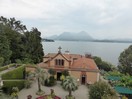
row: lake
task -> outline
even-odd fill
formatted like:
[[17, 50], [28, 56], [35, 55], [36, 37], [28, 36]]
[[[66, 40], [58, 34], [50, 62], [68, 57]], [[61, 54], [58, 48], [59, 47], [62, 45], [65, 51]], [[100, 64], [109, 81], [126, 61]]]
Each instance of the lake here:
[[121, 52], [128, 48], [131, 44], [132, 43], [118, 43], [102, 42], [91, 42], [75, 41], [56, 41], [54, 42], [42, 42], [44, 50], [45, 55], [46, 54], [49, 53], [57, 53], [58, 51], [58, 47], [60, 46], [62, 47], [62, 51], [64, 54], [66, 50], [70, 51], [70, 53], [76, 54], [80, 54], [85, 55], [85, 53], [89, 53], [93, 55], [91, 56], [98, 56], [102, 58], [102, 60], [109, 62], [115, 65], [119, 64], [118, 63], [118, 58]]

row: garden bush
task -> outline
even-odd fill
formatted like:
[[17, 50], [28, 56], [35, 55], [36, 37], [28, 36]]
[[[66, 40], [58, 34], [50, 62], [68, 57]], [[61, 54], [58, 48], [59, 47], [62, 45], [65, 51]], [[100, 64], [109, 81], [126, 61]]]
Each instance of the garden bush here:
[[72, 96], [67, 95], [66, 98], [67, 99], [76, 99], [74, 98], [76, 97]]
[[50, 76], [45, 82], [45, 86], [54, 86], [56, 83], [56, 78], [55, 80], [54, 76]]
[[32, 81], [28, 80], [27, 79], [24, 83], [25, 88], [28, 88], [26, 89], [31, 88]]
[[123, 76], [120, 81], [117, 82], [117, 86], [121, 86], [129, 88], [132, 88], [132, 77], [128, 75], [124, 76]]
[[62, 70], [62, 75], [66, 76], [64, 77], [69, 76], [69, 74], [68, 70], [64, 70], [63, 72]]
[[[102, 99], [119, 99], [119, 97], [117, 96], [112, 96], [106, 95], [105, 97], [105, 95], [100, 98]], [[123, 98], [122, 97], [122, 99], [123, 99]]]
[[24, 79], [25, 77], [25, 67], [23, 66], [21, 66], [13, 70], [6, 73], [2, 74], [2, 79], [4, 80], [7, 79], [5, 80], [10, 79]]
[[19, 91], [20, 90], [24, 88], [24, 82], [26, 81], [22, 80], [20, 81], [3, 81], [4, 85], [3, 88], [2, 88], [4, 93], [6, 93], [10, 94], [12, 91], [13, 86], [14, 87], [18, 87]]
[[121, 77], [125, 75], [116, 70], [113, 71], [110, 71], [105, 74], [105, 76], [117, 76]]
[[115, 90], [112, 89], [108, 83], [100, 81], [101, 82], [97, 82], [90, 86], [89, 91], [90, 89], [89, 94], [89, 99], [103, 99], [100, 97], [108, 96], [112, 97], [111, 96], [113, 97], [117, 95], [116, 94]]

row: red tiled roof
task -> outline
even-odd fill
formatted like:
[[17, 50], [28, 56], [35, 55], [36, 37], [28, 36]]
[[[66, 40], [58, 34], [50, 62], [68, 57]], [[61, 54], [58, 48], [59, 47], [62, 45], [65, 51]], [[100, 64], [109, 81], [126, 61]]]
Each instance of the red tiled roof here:
[[[98, 70], [98, 68], [93, 59], [91, 58], [87, 58], [84, 56], [77, 54], [69, 54], [55, 53], [50, 53], [45, 56], [43, 57], [46, 58], [47, 62], [49, 58], [50, 60], [51, 58], [51, 60], [55, 58], [56, 56], [60, 54], [66, 59], [69, 61], [70, 59], [71, 63], [70, 68], [75, 69], [83, 69], [94, 70]], [[37, 65], [41, 66], [48, 66], [48, 63], [44, 62], [46, 63], [41, 63]]]
[[[67, 59], [74, 58], [78, 58], [82, 57], [82, 55], [76, 54], [61, 54], [64, 55]], [[52, 58], [56, 56], [58, 53], [49, 53], [45, 56], [44, 57], [48, 58]]]
[[93, 59], [89, 58], [81, 57], [83, 58], [80, 58], [76, 60], [74, 60], [72, 66], [71, 64], [71, 68], [78, 68], [89, 69], [93, 69], [91, 70], [95, 69], [93, 70], [98, 69]]

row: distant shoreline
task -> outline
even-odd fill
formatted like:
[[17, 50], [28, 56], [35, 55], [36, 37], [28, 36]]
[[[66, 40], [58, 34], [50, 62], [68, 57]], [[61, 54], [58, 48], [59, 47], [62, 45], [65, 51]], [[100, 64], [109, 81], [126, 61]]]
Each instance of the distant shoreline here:
[[42, 39], [43, 42], [56, 42], [54, 40], [50, 39]]
[[110, 40], [51, 40], [47, 39], [49, 40], [41, 40], [44, 42], [49, 42], [62, 41], [74, 41], [87, 42], [101, 42], [104, 43], [102, 42], [106, 43], [104, 42], [109, 43], [132, 43], [132, 41], [122, 41]]
[[90, 42], [101, 42], [114, 43], [132, 43], [132, 41], [123, 41], [111, 40], [94, 40]]

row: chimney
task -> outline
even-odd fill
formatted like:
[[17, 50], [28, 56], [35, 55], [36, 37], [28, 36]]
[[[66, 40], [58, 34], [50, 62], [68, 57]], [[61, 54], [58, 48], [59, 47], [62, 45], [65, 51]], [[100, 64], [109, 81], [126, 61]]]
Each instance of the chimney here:
[[70, 51], [66, 50], [65, 53], [66, 54], [70, 54]]
[[85, 56], [87, 58], [92, 58], [92, 55], [90, 53], [86, 53]]

